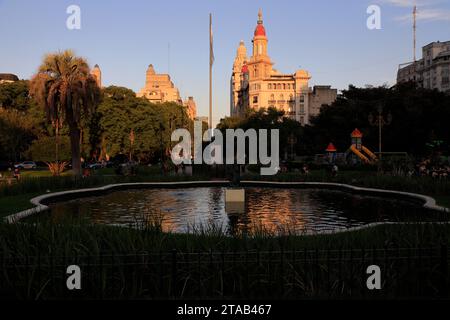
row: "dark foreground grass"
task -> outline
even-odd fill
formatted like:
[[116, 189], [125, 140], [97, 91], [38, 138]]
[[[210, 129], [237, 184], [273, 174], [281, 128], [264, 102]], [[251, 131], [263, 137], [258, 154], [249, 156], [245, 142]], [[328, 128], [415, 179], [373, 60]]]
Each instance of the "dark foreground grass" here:
[[[282, 299], [307, 298], [449, 298], [448, 283], [448, 251], [450, 226], [433, 224], [387, 225], [364, 230], [325, 236], [273, 236], [264, 232], [258, 232], [251, 236], [228, 237], [216, 229], [201, 230], [189, 235], [163, 233], [157, 226], [150, 226], [141, 230], [84, 224], [71, 222], [58, 225], [44, 223], [32, 225], [28, 224], [0, 225], [1, 266], [0, 281], [0, 298], [55, 299], [116, 298], [124, 299], [199, 298], [259, 298]], [[383, 290], [368, 291], [366, 285], [368, 265], [378, 264], [382, 270]], [[80, 266], [82, 273], [82, 291], [68, 291], [66, 285], [67, 276], [66, 267], [74, 264]]]
[[0, 224], [0, 248], [3, 253], [14, 255], [32, 255], [49, 253], [68, 256], [76, 254], [96, 254], [102, 252], [113, 252], [119, 254], [126, 254], [131, 252], [148, 251], [154, 252], [176, 250], [187, 252], [232, 250], [288, 250], [308, 248], [342, 249], [359, 248], [384, 248], [388, 246], [410, 247], [439, 245], [444, 244], [450, 245], [450, 224], [417, 224], [383, 225], [356, 231], [339, 233], [330, 235], [294, 235], [276, 236], [263, 230], [258, 230], [250, 235], [239, 235], [231, 237], [214, 227], [203, 230], [197, 230], [190, 234], [163, 233], [157, 226], [151, 226], [140, 229], [99, 225], [86, 224], [82, 222], [65, 222], [56, 224], [45, 220], [39, 223]]

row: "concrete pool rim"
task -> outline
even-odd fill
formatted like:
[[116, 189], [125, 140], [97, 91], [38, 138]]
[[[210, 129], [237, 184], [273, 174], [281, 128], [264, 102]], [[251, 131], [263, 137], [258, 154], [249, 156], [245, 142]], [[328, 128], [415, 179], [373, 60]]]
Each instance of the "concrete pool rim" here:
[[[165, 188], [222, 187], [230, 187], [229, 181], [185, 181], [183, 182], [149, 182], [127, 183], [111, 184], [100, 187], [70, 190], [43, 194], [33, 198], [29, 201], [36, 207], [15, 213], [5, 217], [4, 220], [9, 223], [13, 223], [18, 222], [22, 219], [38, 213], [49, 210], [47, 204], [57, 202], [78, 198], [93, 196], [100, 196], [115, 191], [134, 189]], [[286, 182], [264, 181], [241, 181], [240, 187], [267, 187], [278, 188], [287, 187], [292, 188], [321, 189], [338, 190], [356, 194], [374, 196], [415, 202], [424, 208], [441, 212], [446, 212], [450, 213], [450, 209], [437, 205], [434, 198], [425, 195], [414, 193], [399, 191], [360, 187], [346, 184], [323, 182]], [[375, 222], [356, 227], [319, 232], [313, 234], [329, 234], [353, 231], [364, 229], [384, 224], [410, 224], [413, 222]], [[432, 222], [438, 224], [447, 222]]]

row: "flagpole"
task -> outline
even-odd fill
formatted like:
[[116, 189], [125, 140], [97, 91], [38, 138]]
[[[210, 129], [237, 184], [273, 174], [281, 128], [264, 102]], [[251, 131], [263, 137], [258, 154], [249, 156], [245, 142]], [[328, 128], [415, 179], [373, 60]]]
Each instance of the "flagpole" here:
[[210, 12], [210, 57], [209, 62], [210, 60], [209, 67], [209, 129], [212, 130], [212, 69], [213, 59], [213, 55], [212, 30], [212, 15]]

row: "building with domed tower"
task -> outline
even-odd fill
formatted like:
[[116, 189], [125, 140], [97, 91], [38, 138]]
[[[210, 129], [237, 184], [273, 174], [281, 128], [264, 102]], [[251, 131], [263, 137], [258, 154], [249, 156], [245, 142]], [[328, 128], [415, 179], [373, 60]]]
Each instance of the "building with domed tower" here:
[[182, 105], [186, 107], [189, 118], [194, 119], [196, 115], [196, 104], [194, 99], [191, 95], [187, 100], [183, 101], [178, 90], [173, 83], [169, 74], [160, 74], [156, 73], [154, 66], [150, 64], [146, 72], [146, 77], [145, 86], [137, 93], [137, 97], [142, 97], [148, 100], [153, 103], [157, 103], [172, 102]]
[[309, 87], [310, 73], [305, 70], [298, 70], [292, 74], [283, 74], [273, 68], [274, 64], [268, 53], [268, 39], [263, 22], [262, 11], [259, 10], [257, 23], [252, 42], [252, 55], [248, 57], [244, 41], [240, 42], [234, 62], [231, 80], [230, 111], [230, 116], [244, 116], [247, 110], [273, 107], [285, 111], [286, 115], [304, 124], [308, 124], [311, 117], [318, 114], [322, 105], [328, 105], [335, 101], [337, 96], [337, 90], [328, 86], [319, 86]]

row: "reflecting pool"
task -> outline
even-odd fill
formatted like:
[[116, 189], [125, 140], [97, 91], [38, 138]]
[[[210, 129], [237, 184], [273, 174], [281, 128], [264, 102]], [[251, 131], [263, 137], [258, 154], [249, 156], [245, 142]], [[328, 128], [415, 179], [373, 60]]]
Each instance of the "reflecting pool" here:
[[317, 189], [271, 188], [245, 188], [246, 194], [245, 213], [227, 213], [225, 206], [225, 188], [217, 187], [205, 187], [203, 188], [168, 189], [149, 189], [118, 191], [102, 196], [82, 198], [65, 202], [50, 204], [51, 211], [43, 216], [55, 221], [69, 217], [99, 224], [131, 226], [137, 227], [156, 222], [165, 231], [181, 233], [208, 229], [213, 226], [229, 234], [255, 232], [263, 230], [268, 232], [283, 233], [289, 232], [298, 234], [332, 230], [341, 230], [374, 222], [423, 221], [442, 219], [442, 214], [433, 213], [412, 202], [367, 196], [355, 195], [346, 192]]

